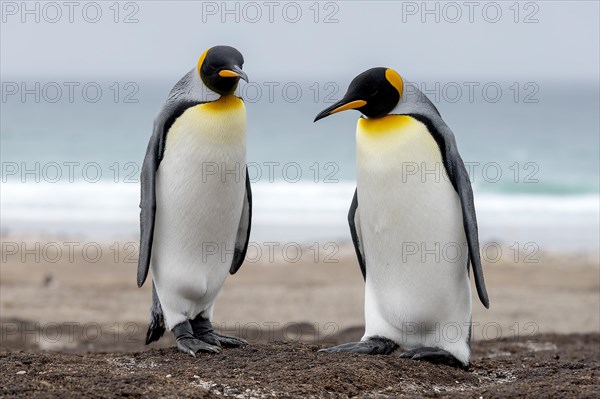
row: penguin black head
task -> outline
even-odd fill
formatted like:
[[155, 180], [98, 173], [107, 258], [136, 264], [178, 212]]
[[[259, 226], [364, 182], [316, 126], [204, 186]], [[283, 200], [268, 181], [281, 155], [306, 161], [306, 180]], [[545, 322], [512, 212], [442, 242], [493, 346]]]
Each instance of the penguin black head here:
[[383, 116], [389, 113], [399, 102], [403, 92], [403, 81], [399, 74], [392, 69], [388, 68], [377, 67], [368, 70], [360, 74], [352, 80], [347, 92], [341, 100], [319, 113], [314, 120], [315, 122], [332, 114], [350, 109], [355, 109], [359, 111], [368, 118], [375, 118]]
[[224, 95], [234, 93], [240, 78], [248, 82], [248, 77], [242, 70], [244, 60], [242, 54], [235, 48], [228, 46], [214, 46], [205, 51], [200, 57], [198, 63], [198, 72], [201, 79], [208, 88], [219, 94]]

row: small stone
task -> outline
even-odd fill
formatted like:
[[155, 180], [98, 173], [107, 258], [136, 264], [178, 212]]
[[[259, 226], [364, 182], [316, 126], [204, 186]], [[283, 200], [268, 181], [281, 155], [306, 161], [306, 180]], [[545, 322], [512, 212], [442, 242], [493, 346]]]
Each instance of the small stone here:
[[166, 378], [170, 378], [173, 376], [171, 374], [167, 374], [166, 377]]
[[22, 370], [20, 371], [19, 371], [15, 374], [20, 375], [26, 374], [26, 371]]
[[193, 378], [198, 379], [201, 377], [197, 375], [193, 375]]

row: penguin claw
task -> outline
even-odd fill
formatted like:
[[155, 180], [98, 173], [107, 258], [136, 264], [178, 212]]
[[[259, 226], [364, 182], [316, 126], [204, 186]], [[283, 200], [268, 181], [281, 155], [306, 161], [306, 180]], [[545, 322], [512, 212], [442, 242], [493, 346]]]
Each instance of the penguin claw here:
[[215, 346], [232, 347], [239, 347], [247, 344], [247, 341], [235, 337], [225, 336], [214, 331], [212, 324], [209, 319], [203, 317], [201, 313], [194, 318], [195, 319], [189, 321], [192, 328], [194, 337], [200, 340]]
[[224, 335], [214, 332], [213, 333], [217, 338], [218, 342], [220, 342], [223, 346], [228, 347], [238, 347], [247, 345], [249, 343], [245, 340], [240, 338], [229, 336]]
[[206, 333], [197, 338], [216, 346], [223, 347], [233, 348], [242, 346], [247, 345], [247, 341], [239, 338], [228, 336], [223, 335], [212, 331], [213, 332]]
[[326, 353], [358, 353], [374, 355], [378, 354], [385, 355], [389, 354], [395, 350], [398, 346], [395, 342], [383, 337], [373, 337], [363, 341], [343, 344], [328, 348], [320, 349], [319, 352]]
[[195, 338], [187, 338], [185, 339], [177, 340], [177, 346], [179, 351], [192, 355], [194, 358], [198, 352], [217, 353], [221, 353], [221, 348], [207, 343]]
[[221, 344], [212, 333], [204, 333], [206, 334], [198, 335], [194, 335], [197, 339], [202, 341], [210, 345], [216, 346], [217, 347], [221, 347]]
[[454, 356], [445, 350], [431, 347], [423, 347], [404, 352], [400, 356], [401, 358], [405, 358], [413, 360], [421, 360], [436, 364], [443, 364], [464, 369], [469, 368], [463, 364]]

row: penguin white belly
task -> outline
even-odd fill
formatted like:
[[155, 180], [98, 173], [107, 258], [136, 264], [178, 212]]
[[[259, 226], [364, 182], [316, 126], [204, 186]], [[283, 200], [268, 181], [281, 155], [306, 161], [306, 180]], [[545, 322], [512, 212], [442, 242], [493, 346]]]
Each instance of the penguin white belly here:
[[245, 143], [246, 117], [244, 103], [239, 99], [229, 95], [215, 102], [198, 105], [187, 110], [177, 119], [170, 129], [166, 139], [165, 152], [156, 175], [156, 191], [157, 205], [151, 266], [153, 277], [168, 329], [203, 312], [210, 318], [213, 302], [222, 286], [230, 268], [245, 195], [246, 163], [246, 147]]
[[381, 118], [360, 120], [357, 127], [357, 181], [360, 227], [366, 266], [365, 318], [366, 324], [365, 337], [384, 336], [393, 340], [407, 350], [426, 346], [444, 348], [466, 364], [470, 356], [468, 342], [471, 314], [471, 299], [467, 265], [468, 256], [459, 197], [446, 175], [438, 145], [424, 124], [408, 116], [390, 115]]

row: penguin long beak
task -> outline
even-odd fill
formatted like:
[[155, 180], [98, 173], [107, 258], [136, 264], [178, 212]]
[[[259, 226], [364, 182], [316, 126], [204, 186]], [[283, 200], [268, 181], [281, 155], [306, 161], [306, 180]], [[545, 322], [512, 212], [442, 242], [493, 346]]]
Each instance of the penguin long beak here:
[[219, 76], [224, 77], [237, 77], [242, 79], [248, 82], [248, 77], [244, 71], [243, 71], [239, 66], [235, 65], [229, 69], [224, 69], [218, 72]]
[[314, 122], [324, 118], [330, 115], [347, 110], [354, 109], [358, 109], [366, 105], [368, 103], [363, 100], [353, 100], [344, 98], [331, 106], [327, 108], [321, 112], [315, 117]]

